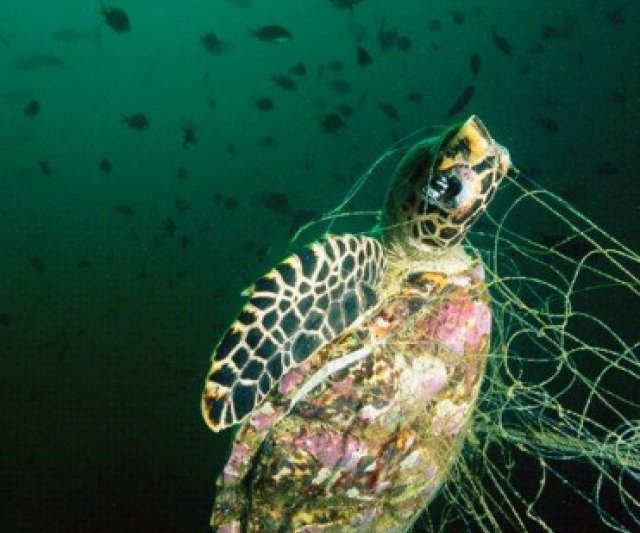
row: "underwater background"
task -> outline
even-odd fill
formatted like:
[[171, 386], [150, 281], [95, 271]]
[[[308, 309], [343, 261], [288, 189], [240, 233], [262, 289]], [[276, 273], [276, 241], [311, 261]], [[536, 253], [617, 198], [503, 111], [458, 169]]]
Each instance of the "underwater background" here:
[[[122, 1], [112, 7], [85, 0], [1, 0], [0, 13], [0, 532], [83, 531], [208, 532], [216, 471], [225, 460], [224, 439], [214, 436], [201, 419], [200, 396], [212, 349], [242, 303], [241, 291], [290, 251], [294, 229], [337, 205], [357, 178], [395, 142], [423, 127], [452, 124], [476, 113], [524, 173], [567, 200], [635, 251], [640, 249], [640, 199], [637, 166], [640, 144], [640, 3], [621, 0], [541, 0], [534, 2], [459, 0], [185, 0], [180, 2]], [[351, 207], [355, 210], [380, 208], [392, 166], [377, 172]], [[554, 229], [534, 220], [522, 221], [531, 237], [543, 243], [558, 242]], [[559, 527], [569, 514], [579, 522], [582, 509], [567, 510], [560, 500], [549, 521]], [[639, 309], [617, 309], [617, 318], [637, 334]], [[301, 244], [318, 236], [320, 230], [303, 235]], [[492, 209], [501, 210], [499, 195]]]

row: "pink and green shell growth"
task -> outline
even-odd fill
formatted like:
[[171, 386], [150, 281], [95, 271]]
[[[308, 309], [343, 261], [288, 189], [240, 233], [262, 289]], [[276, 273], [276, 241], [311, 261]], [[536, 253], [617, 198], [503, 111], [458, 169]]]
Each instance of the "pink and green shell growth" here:
[[488, 292], [482, 264], [456, 245], [487, 206], [498, 185], [511, 166], [507, 151], [495, 142], [474, 115], [464, 123], [418, 144], [402, 159], [391, 182], [384, 213], [383, 243], [366, 235], [329, 235], [280, 263], [254, 284], [248, 301], [215, 350], [203, 393], [202, 409], [206, 422], [215, 432], [239, 424], [227, 465], [218, 479], [212, 522], [219, 533], [407, 533], [446, 480], [468, 435], [488, 359], [492, 319]]

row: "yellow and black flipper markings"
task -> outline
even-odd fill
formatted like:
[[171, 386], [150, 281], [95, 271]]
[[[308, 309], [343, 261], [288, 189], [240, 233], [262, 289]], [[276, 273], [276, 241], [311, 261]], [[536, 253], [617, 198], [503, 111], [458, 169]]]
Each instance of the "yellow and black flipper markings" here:
[[254, 284], [248, 302], [218, 345], [212, 358], [212, 367], [206, 380], [203, 401], [203, 412], [206, 423], [215, 431], [240, 423], [258, 407], [279, 382], [281, 377], [345, 331], [378, 302], [377, 289], [383, 275], [386, 261], [381, 244], [376, 240], [365, 236], [343, 235], [332, 235], [289, 257]]

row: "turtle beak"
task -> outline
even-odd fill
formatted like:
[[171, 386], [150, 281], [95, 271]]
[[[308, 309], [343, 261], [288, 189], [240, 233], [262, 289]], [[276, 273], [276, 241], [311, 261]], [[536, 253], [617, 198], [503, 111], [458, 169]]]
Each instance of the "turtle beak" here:
[[497, 160], [497, 170], [500, 177], [506, 175], [508, 171], [512, 168], [512, 163], [508, 150], [493, 140], [485, 126], [476, 115], [472, 115], [461, 127], [458, 136], [465, 138], [470, 148], [470, 156], [469, 158], [472, 162], [478, 158], [483, 158], [493, 153]]
[[497, 149], [499, 175], [506, 175], [513, 166], [511, 160], [509, 152], [506, 148], [496, 143]]
[[492, 143], [492, 139], [488, 131], [484, 125], [476, 115], [472, 115], [461, 127], [457, 135], [458, 138], [465, 139], [470, 150], [470, 159], [483, 158], [485, 157], [489, 148]]

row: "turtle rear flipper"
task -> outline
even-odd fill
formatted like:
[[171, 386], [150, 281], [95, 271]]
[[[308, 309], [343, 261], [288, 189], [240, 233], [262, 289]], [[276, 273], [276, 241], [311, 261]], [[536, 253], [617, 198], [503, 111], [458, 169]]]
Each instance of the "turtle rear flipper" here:
[[312, 245], [299, 254], [292, 255], [255, 283], [248, 302], [216, 348], [204, 391], [203, 410], [205, 421], [215, 431], [240, 423], [260, 405], [268, 394], [272, 392], [282, 376], [348, 329], [378, 303], [376, 290], [384, 272], [385, 258], [381, 243], [369, 237], [349, 235], [332, 235]]

